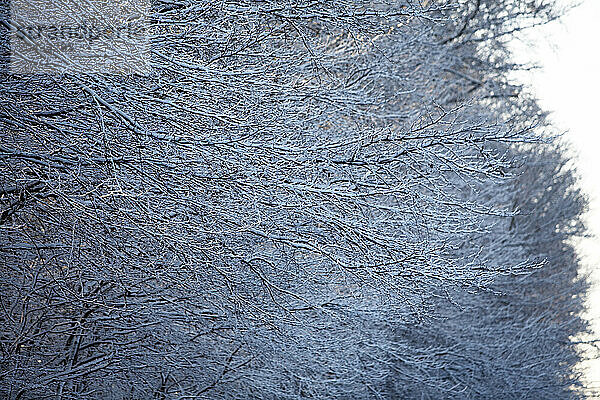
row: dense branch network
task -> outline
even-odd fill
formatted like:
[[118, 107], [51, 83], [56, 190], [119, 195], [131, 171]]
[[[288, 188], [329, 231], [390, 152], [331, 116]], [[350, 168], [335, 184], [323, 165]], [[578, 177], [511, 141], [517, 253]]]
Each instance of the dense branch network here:
[[[506, 74], [518, 67], [510, 62], [503, 40], [526, 26], [547, 22], [559, 14], [546, 2], [479, 0], [475, 2], [433, 1], [299, 1], [159, 1], [147, 14], [151, 69], [148, 74], [83, 73], [3, 75], [0, 84], [0, 185], [0, 394], [11, 399], [48, 398], [183, 399], [254, 398], [291, 399], [314, 398], [580, 398], [575, 367], [581, 356], [570, 339], [587, 328], [580, 317], [586, 286], [569, 240], [584, 231], [580, 219], [585, 203], [558, 145], [550, 140], [544, 112]], [[74, 61], [62, 56], [64, 71], [74, 69]]]

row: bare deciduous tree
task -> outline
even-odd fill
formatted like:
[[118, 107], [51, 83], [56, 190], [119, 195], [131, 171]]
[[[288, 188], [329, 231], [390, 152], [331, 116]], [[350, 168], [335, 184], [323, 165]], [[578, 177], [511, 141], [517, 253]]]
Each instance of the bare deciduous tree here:
[[[0, 202], [1, 394], [10, 399], [43, 398], [187, 399], [192, 398], [499, 398], [578, 398], [572, 368], [579, 358], [569, 338], [585, 328], [577, 316], [586, 284], [577, 278], [577, 259], [566, 241], [582, 231], [576, 222], [583, 203], [557, 151], [547, 150], [544, 114], [506, 75], [519, 66], [510, 63], [502, 40], [528, 24], [545, 22], [557, 16], [549, 5], [505, 0], [464, 2], [440, 1], [244, 2], [162, 1], [154, 4], [148, 19], [152, 66], [150, 74], [3, 74], [1, 84]], [[63, 56], [59, 63], [67, 72], [75, 62]], [[2, 26], [13, 29], [7, 16]]]

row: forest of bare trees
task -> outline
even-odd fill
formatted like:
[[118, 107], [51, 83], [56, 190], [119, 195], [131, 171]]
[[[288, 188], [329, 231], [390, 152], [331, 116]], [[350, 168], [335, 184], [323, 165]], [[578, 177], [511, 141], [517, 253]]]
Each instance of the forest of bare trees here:
[[[586, 205], [564, 147], [533, 97], [510, 76], [530, 66], [514, 64], [506, 44], [524, 29], [558, 18], [562, 11], [546, 0], [429, 0], [251, 1], [157, 0], [149, 6], [120, 10], [124, 22], [135, 9], [143, 15], [147, 71], [95, 71], [55, 46], [47, 50], [52, 37], [31, 34], [6, 3], [1, 17], [0, 138], [0, 398], [12, 399], [581, 399], [583, 391], [578, 364], [583, 355], [573, 340], [588, 329], [581, 316], [587, 288], [572, 241], [585, 232], [581, 217]], [[85, 17], [71, 10], [84, 2], [61, 0], [47, 3], [82, 24]], [[32, 2], [42, 16], [47, 1]]]

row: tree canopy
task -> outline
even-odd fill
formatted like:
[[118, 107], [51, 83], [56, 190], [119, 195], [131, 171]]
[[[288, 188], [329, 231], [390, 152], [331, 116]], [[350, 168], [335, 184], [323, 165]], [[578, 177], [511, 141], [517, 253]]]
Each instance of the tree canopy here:
[[57, 57], [56, 73], [10, 73], [8, 63], [27, 64], [29, 58], [12, 54], [8, 35], [14, 27], [7, 12], [2, 17], [3, 70], [0, 85], [0, 394], [9, 399], [369, 399], [374, 398], [439, 399], [583, 399], [577, 366], [581, 356], [572, 338], [588, 329], [581, 317], [586, 287], [571, 240], [585, 232], [581, 217], [587, 205], [563, 149], [534, 98], [508, 75], [524, 66], [513, 63], [506, 43], [523, 29], [558, 18], [560, 10], [548, 1], [486, 0], [360, 1], [236, 1], [159, 0], [147, 10], [145, 32], [149, 40], [147, 73], [111, 73], [80, 71], [69, 57]]

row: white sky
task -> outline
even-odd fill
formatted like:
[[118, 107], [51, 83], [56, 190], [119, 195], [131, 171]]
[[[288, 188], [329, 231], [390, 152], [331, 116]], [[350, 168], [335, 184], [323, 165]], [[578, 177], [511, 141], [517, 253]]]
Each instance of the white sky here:
[[[528, 37], [536, 44], [523, 51], [524, 47], [517, 46], [517, 56], [538, 62], [543, 68], [527, 75], [526, 79], [532, 86], [543, 108], [553, 112], [552, 119], [560, 129], [569, 130], [565, 137], [572, 143], [578, 158], [576, 164], [581, 175], [582, 186], [590, 198], [590, 210], [587, 219], [590, 230], [597, 238], [584, 239], [580, 246], [580, 253], [585, 265], [592, 273], [593, 287], [589, 299], [589, 317], [592, 321], [596, 332], [596, 337], [600, 339], [600, 0], [584, 0], [580, 6], [570, 11], [562, 21], [542, 28], [536, 28]], [[593, 388], [600, 388], [600, 359], [585, 363], [586, 374]]]

